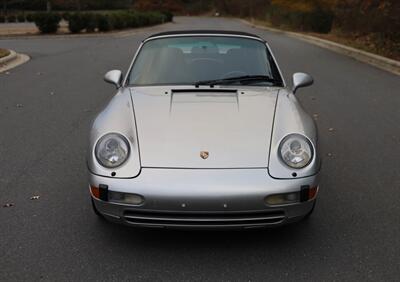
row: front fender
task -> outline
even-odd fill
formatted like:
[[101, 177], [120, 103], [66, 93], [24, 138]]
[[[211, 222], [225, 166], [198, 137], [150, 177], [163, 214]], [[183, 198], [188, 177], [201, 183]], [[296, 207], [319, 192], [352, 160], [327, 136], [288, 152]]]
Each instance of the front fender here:
[[[283, 179], [294, 178], [299, 178], [306, 177], [317, 174], [320, 168], [320, 159], [318, 151], [318, 139], [317, 128], [314, 121], [304, 110], [293, 93], [291, 93], [286, 90], [281, 90], [278, 95], [272, 136], [270, 153], [268, 170], [271, 177]], [[288, 135], [296, 133], [303, 135], [312, 143], [314, 153], [313, 158], [307, 167], [300, 169], [294, 169], [287, 166], [280, 157], [279, 147], [282, 140]]]
[[[136, 125], [133, 105], [129, 89], [127, 88], [121, 88], [102, 112], [98, 114], [93, 123], [90, 134], [88, 155], [87, 159], [89, 171], [95, 175], [119, 178], [132, 178], [139, 175], [141, 168], [139, 146], [136, 129]], [[99, 139], [105, 134], [114, 132], [121, 134], [128, 140], [130, 147], [130, 154], [126, 162], [119, 167], [110, 169], [102, 166], [98, 163], [95, 154], [95, 147]]]

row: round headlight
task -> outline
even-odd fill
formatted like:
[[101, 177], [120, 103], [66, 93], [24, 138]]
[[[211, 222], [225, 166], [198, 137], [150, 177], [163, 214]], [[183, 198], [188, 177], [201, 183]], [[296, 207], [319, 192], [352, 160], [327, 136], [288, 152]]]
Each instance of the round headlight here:
[[95, 154], [98, 161], [102, 166], [109, 168], [113, 168], [117, 167], [121, 165], [125, 162], [128, 157], [130, 149], [129, 144], [125, 137], [119, 134], [115, 133], [111, 133], [105, 135], [98, 140], [95, 150]]
[[298, 169], [303, 168], [309, 164], [313, 156], [313, 149], [308, 139], [301, 135], [297, 134], [292, 134], [285, 137], [281, 143], [280, 147], [280, 151], [281, 157], [285, 164], [292, 168]]

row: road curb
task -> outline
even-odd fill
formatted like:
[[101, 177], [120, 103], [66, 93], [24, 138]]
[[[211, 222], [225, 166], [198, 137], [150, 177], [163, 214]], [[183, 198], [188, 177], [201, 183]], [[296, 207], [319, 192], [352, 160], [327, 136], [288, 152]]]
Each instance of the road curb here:
[[4, 64], [10, 61], [15, 59], [17, 55], [15, 51], [11, 50], [8, 51], [11, 52], [7, 56], [0, 58], [0, 65]]
[[2, 73], [10, 70], [29, 61], [30, 59], [30, 57], [24, 54], [19, 54], [12, 50], [8, 50], [10, 51], [10, 54], [7, 56], [0, 59], [0, 73]]
[[358, 49], [334, 42], [309, 35], [294, 32], [286, 31], [275, 28], [253, 24], [247, 20], [241, 19], [239, 20], [244, 23], [253, 27], [266, 30], [277, 33], [281, 33], [310, 43], [348, 56], [360, 61], [374, 66], [397, 75], [400, 75], [400, 61], [395, 60], [391, 59], [378, 55], [365, 51]]

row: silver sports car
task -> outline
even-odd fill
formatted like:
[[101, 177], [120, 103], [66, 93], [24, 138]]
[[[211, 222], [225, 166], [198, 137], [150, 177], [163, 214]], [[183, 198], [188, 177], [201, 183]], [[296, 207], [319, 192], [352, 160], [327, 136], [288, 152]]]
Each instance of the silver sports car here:
[[91, 130], [88, 154], [89, 186], [95, 213], [112, 221], [134, 226], [182, 228], [250, 228], [281, 225], [307, 218], [313, 211], [318, 191], [318, 177], [320, 166], [317, 144], [317, 131], [313, 119], [303, 110], [295, 95], [297, 88], [312, 85], [313, 80], [308, 74], [298, 73], [293, 74], [293, 88], [288, 88], [267, 42], [258, 36], [246, 33], [225, 31], [196, 31], [161, 32], [145, 39], [137, 52], [125, 77], [118, 69], [108, 72], [104, 79], [117, 87], [117, 93], [101, 113], [96, 117]]

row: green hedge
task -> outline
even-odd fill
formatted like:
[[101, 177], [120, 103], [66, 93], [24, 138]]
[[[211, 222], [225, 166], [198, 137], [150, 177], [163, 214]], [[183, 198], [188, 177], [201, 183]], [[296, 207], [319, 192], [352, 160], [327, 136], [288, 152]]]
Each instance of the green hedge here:
[[70, 13], [66, 18], [68, 19], [69, 25], [69, 30], [73, 33], [78, 33], [84, 30], [88, 32], [94, 32], [97, 27], [98, 29], [98, 25], [97, 16], [95, 13]]
[[310, 11], [300, 11], [289, 9], [285, 7], [278, 5], [271, 5], [267, 13], [269, 19], [273, 25], [282, 26], [288, 26], [297, 30], [310, 31], [321, 33], [329, 33], [331, 30], [334, 18], [333, 12], [329, 10], [324, 9], [317, 7]]
[[96, 19], [97, 27], [100, 32], [106, 32], [112, 29], [111, 25], [111, 21], [108, 15], [101, 14], [97, 14], [99, 15], [96, 15]]
[[169, 11], [164, 11], [162, 12], [165, 18], [166, 23], [167, 22], [171, 22], [173, 21], [173, 17], [174, 17], [173, 13]]
[[168, 12], [148, 12], [126, 11], [112, 11], [108, 12], [68, 12], [60, 14], [54, 12], [44, 13], [34, 13], [26, 15], [26, 20], [30, 22], [33, 21], [42, 33], [54, 33], [58, 30], [61, 19], [68, 21], [68, 27], [71, 33], [79, 33], [85, 30], [87, 32], [93, 32], [97, 31], [104, 32], [112, 30], [121, 30], [127, 28], [134, 28], [160, 24], [166, 22], [172, 21], [173, 15]]
[[41, 13], [37, 13], [32, 16], [33, 20], [40, 31], [40, 32], [45, 33], [54, 33], [58, 31], [60, 20], [61, 22], [61, 17], [59, 14], [50, 12], [45, 12]]
[[25, 22], [25, 15], [23, 14], [18, 14], [17, 17], [18, 22]]
[[0, 23], [8, 22], [11, 23], [20, 22], [25, 22], [26, 18], [25, 19], [25, 14], [21, 13], [17, 14], [1, 15], [0, 16]]
[[63, 12], [61, 15], [62, 19], [65, 19], [63, 20], [68, 21], [71, 14], [70, 12]]
[[85, 24], [86, 31], [89, 32], [95, 32], [96, 28], [98, 28], [97, 15], [93, 13], [84, 13], [83, 16], [83, 20]]
[[34, 14], [32, 13], [30, 13], [26, 15], [26, 18], [27, 22], [34, 22]]
[[78, 33], [84, 30], [88, 32], [93, 32], [97, 30], [103, 32], [113, 30], [121, 30], [127, 28], [133, 28], [159, 24], [173, 20], [173, 16], [171, 13], [151, 12], [121, 11], [115, 11], [111, 12], [100, 13], [90, 12], [81, 13], [79, 12], [73, 13], [69, 13], [68, 17], [62, 16], [68, 19], [69, 25], [69, 30], [74, 33]]
[[68, 19], [69, 23], [68, 27], [71, 33], [78, 33], [85, 29], [87, 24], [86, 23], [83, 14], [79, 13], [73, 13], [69, 15]]
[[15, 23], [17, 21], [17, 17], [14, 15], [8, 15], [7, 17], [7, 21], [10, 23]]

